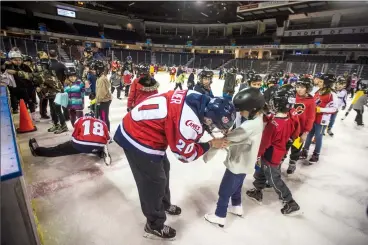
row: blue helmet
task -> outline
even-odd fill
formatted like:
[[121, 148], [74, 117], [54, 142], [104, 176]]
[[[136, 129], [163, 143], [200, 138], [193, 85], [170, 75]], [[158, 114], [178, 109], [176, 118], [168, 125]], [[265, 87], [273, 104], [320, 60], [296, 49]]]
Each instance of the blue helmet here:
[[232, 127], [235, 120], [236, 114], [235, 106], [233, 105], [232, 101], [223, 98], [217, 97], [211, 99], [207, 106], [206, 105], [204, 116], [212, 120], [212, 124], [210, 128], [216, 127], [221, 130], [226, 130], [231, 128]]
[[85, 117], [95, 117], [95, 113], [93, 111], [89, 111], [91, 112], [85, 113]]
[[131, 61], [132, 63], [132, 57], [131, 56], [127, 56], [126, 59], [126, 61], [130, 63]]

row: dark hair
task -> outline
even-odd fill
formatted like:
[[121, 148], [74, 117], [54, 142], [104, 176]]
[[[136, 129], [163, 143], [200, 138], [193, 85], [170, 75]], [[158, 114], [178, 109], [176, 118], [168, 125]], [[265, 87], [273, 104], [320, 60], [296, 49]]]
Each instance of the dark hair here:
[[56, 58], [58, 55], [56, 51], [54, 50], [50, 50], [49, 53], [50, 58]]

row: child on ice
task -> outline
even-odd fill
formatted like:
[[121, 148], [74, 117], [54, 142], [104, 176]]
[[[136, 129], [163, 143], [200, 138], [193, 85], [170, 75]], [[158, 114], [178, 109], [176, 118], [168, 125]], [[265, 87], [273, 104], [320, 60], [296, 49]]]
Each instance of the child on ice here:
[[[263, 118], [261, 110], [264, 106], [265, 102], [264, 98], [258, 88], [247, 88], [237, 93], [233, 100], [236, 110], [240, 112], [241, 116], [248, 119], [234, 130], [227, 134], [226, 139], [230, 141], [230, 145], [226, 159], [224, 163], [227, 169], [226, 170], [219, 188], [219, 197], [216, 210], [214, 214], [206, 214], [204, 219], [211, 223], [217, 224], [222, 228], [225, 224], [227, 212], [240, 216], [244, 215], [241, 202], [241, 191], [246, 174], [252, 174], [254, 171], [254, 165], [257, 159], [257, 155], [261, 140], [263, 128]], [[205, 162], [210, 161], [217, 151], [211, 149], [204, 157]], [[228, 204], [231, 197], [232, 204], [228, 211]]]

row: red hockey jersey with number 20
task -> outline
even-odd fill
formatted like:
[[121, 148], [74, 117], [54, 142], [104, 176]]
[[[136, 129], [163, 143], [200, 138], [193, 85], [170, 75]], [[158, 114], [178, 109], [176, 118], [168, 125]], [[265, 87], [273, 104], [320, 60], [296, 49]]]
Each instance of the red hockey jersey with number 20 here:
[[84, 145], [97, 146], [105, 146], [110, 139], [110, 137], [107, 125], [102, 121], [98, 119], [91, 117], [85, 116], [87, 117], [82, 117], [77, 120], [74, 125], [74, 131], [72, 135], [72, 141], [78, 144]]
[[114, 141], [126, 150], [137, 150], [143, 153], [148, 154], [153, 158], [157, 157], [161, 158], [166, 154], [165, 152], [168, 146], [177, 158], [184, 162], [189, 162], [195, 160], [209, 150], [209, 143], [197, 143], [204, 133], [204, 129], [201, 124], [199, 116], [204, 114], [204, 104], [200, 102], [204, 100], [203, 95], [194, 91], [185, 91], [179, 90], [151, 96], [139, 104], [123, 118], [122, 122], [115, 134]]

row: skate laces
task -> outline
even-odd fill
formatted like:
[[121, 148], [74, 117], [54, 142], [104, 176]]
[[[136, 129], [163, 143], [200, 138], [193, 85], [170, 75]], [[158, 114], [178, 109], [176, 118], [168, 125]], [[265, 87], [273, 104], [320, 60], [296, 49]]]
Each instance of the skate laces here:
[[168, 234], [170, 231], [170, 227], [165, 225], [164, 226], [163, 230], [162, 228], [162, 233]]
[[175, 212], [177, 208], [177, 206], [173, 205], [171, 205], [168, 209], [168, 211], [173, 212]]

